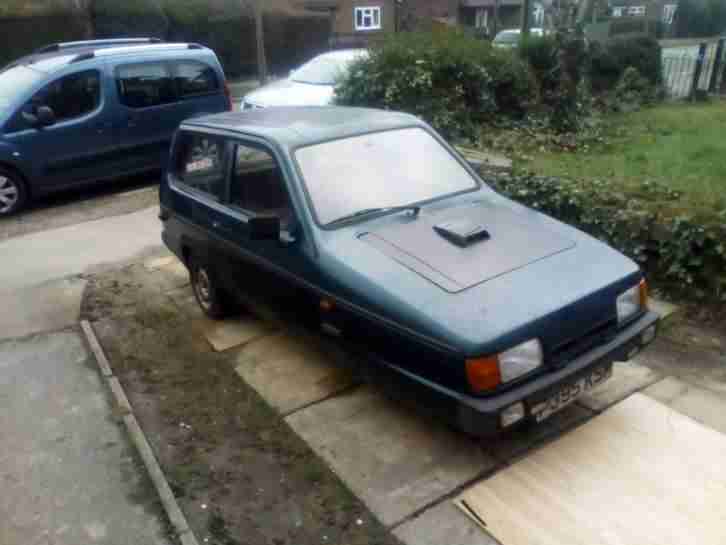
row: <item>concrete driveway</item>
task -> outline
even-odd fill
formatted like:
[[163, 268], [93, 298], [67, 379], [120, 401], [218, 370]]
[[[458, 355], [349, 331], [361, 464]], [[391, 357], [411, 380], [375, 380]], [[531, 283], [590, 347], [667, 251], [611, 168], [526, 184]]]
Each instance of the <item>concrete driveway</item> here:
[[[99, 266], [122, 262], [152, 252], [160, 247], [160, 228], [154, 207], [136, 212], [137, 204], [148, 204], [147, 194], [130, 196], [103, 197], [103, 204], [90, 212], [88, 202], [59, 207], [51, 215], [40, 208], [24, 216], [2, 220], [0, 289], [0, 417], [0, 544], [76, 544], [82, 543], [167, 545], [175, 542], [155, 493], [126, 435], [77, 327], [85, 281], [81, 276]], [[91, 221], [82, 221], [103, 212], [133, 212]], [[44, 225], [62, 223], [66, 227], [38, 231], [35, 221]], [[32, 231], [24, 237], [11, 234]]]

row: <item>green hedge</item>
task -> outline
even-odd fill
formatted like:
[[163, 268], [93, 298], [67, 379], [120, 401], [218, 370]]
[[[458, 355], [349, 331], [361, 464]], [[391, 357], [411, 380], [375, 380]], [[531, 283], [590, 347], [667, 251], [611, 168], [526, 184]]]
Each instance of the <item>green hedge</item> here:
[[594, 91], [603, 91], [612, 89], [622, 77], [628, 67], [634, 68], [653, 85], [659, 85], [662, 81], [662, 57], [660, 45], [656, 39], [651, 37], [638, 37], [634, 38], [613, 40], [604, 46], [595, 43], [590, 47], [591, 61], [590, 77]]
[[[645, 200], [637, 200], [622, 193], [613, 185], [605, 181], [584, 182], [559, 178], [528, 175], [499, 176], [488, 180], [497, 191], [513, 199], [572, 225], [604, 241], [639, 262], [657, 285], [677, 295], [726, 301], [726, 213], [707, 218], [694, 218], [668, 215]], [[664, 199], [676, 199], [678, 195], [652, 183], [649, 187], [653, 203]]]
[[448, 138], [476, 139], [480, 126], [498, 116], [519, 117], [527, 110], [530, 103], [537, 100], [537, 85], [528, 66], [515, 55], [494, 49], [489, 44], [456, 31], [432, 33], [407, 33], [390, 36], [372, 51], [370, 58], [359, 61], [337, 88], [338, 102], [345, 105], [374, 107], [409, 112], [424, 118]]

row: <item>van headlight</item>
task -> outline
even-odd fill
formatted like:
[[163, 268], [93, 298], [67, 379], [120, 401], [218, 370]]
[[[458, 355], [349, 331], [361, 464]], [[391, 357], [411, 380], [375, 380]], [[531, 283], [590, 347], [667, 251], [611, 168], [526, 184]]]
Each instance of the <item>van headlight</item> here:
[[618, 323], [622, 324], [641, 312], [647, 309], [647, 282], [643, 279], [639, 284], [627, 290], [618, 297], [616, 302], [617, 310]]

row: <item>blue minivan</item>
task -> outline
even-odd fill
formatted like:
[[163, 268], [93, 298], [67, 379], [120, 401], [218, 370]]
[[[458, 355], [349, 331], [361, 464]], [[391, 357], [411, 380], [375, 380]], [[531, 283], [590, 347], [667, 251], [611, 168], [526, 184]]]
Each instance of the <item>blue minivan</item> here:
[[32, 198], [74, 186], [164, 168], [172, 136], [182, 121], [192, 116], [232, 110], [232, 103], [222, 67], [214, 52], [200, 45], [183, 43], [166, 43], [151, 38], [84, 41], [50, 45], [1, 69], [0, 74], [0, 217], [17, 212]]

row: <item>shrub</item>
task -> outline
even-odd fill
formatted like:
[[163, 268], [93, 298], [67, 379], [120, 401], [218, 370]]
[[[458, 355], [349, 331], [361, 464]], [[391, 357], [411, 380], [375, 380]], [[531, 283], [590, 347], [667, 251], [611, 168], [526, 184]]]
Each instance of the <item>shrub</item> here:
[[634, 111], [644, 105], [653, 104], [657, 98], [656, 88], [644, 77], [640, 73], [637, 69], [631, 66], [626, 69], [614, 89], [614, 109], [621, 111]]
[[[702, 298], [708, 297], [726, 301], [726, 211], [713, 217], [695, 218], [684, 216], [672, 216], [653, 206], [647, 201], [634, 199], [623, 194], [609, 182], [603, 180], [590, 182], [568, 180], [560, 178], [525, 175], [498, 177], [490, 180], [493, 187], [504, 195], [576, 227], [602, 240], [639, 262], [654, 281], [674, 294]], [[670, 199], [678, 198], [677, 194], [651, 186], [648, 190]]]
[[662, 64], [661, 49], [657, 39], [650, 37], [638, 37], [613, 40], [606, 45], [595, 44], [591, 45], [591, 79], [594, 91], [604, 91], [612, 89], [622, 77], [628, 67], [636, 68], [641, 75], [648, 80], [651, 85], [656, 86], [662, 82]]
[[517, 51], [521, 58], [530, 65], [539, 84], [541, 94], [542, 93], [552, 92], [558, 88], [559, 80], [558, 44], [555, 36], [550, 35], [546, 36], [530, 36], [521, 40], [520, 45]]
[[391, 36], [372, 52], [369, 58], [358, 61], [336, 89], [337, 101], [342, 104], [406, 111], [424, 118], [448, 138], [476, 139], [481, 124], [492, 121], [495, 116], [519, 117], [537, 97], [536, 84], [527, 65], [514, 55], [492, 49], [489, 44], [455, 31], [435, 33], [408, 33]]

